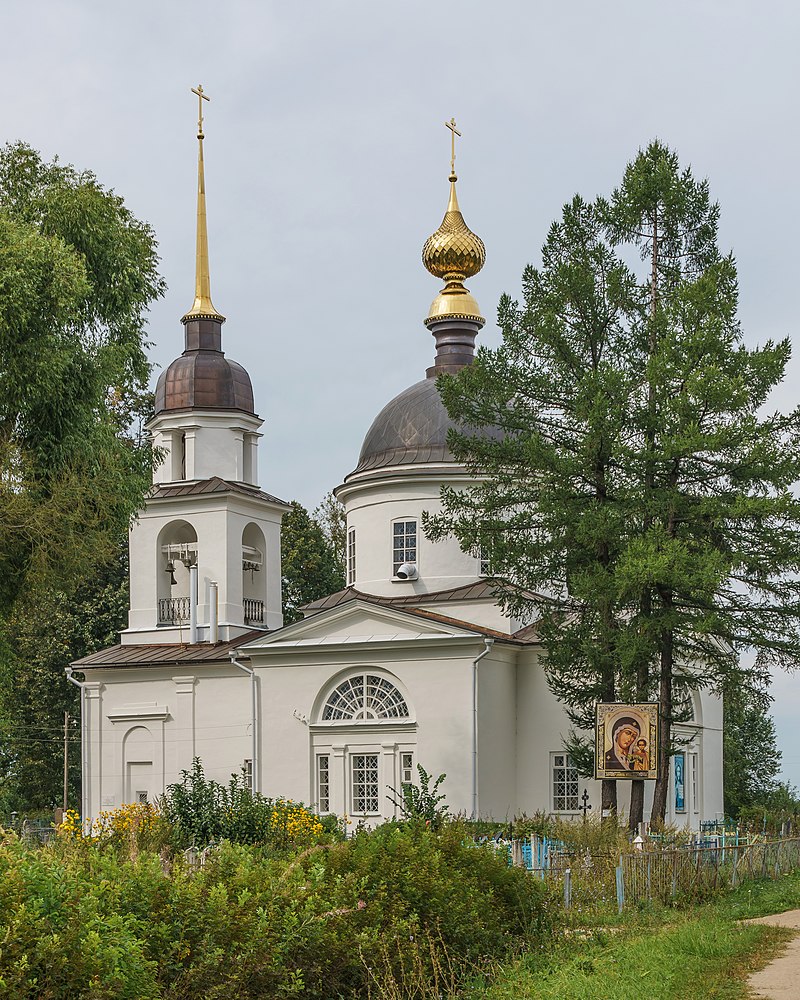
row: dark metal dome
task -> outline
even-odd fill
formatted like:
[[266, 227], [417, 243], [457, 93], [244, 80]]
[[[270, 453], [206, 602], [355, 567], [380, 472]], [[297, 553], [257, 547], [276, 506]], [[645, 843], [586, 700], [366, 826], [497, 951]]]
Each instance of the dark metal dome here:
[[447, 445], [448, 429], [455, 426], [445, 409], [433, 378], [428, 378], [411, 386], [388, 403], [375, 419], [365, 438], [355, 473], [396, 465], [455, 461]]
[[254, 415], [254, 400], [251, 380], [246, 370], [236, 362], [226, 358], [221, 349], [220, 323], [215, 320], [191, 320], [185, 322], [186, 332], [186, 350], [163, 371], [158, 380], [155, 395], [155, 414], [171, 410], [200, 409], [238, 410]]
[[190, 408], [240, 410], [250, 414], [254, 413], [254, 402], [252, 386], [249, 375], [242, 366], [219, 353], [199, 351], [185, 354], [175, 360], [159, 376], [155, 394], [155, 412], [159, 413], [167, 410], [178, 410]]

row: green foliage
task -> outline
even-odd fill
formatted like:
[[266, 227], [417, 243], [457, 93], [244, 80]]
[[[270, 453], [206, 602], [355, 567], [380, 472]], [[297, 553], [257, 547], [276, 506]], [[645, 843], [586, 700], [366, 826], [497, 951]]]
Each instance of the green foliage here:
[[419, 785], [409, 782], [403, 783], [399, 792], [395, 789], [390, 789], [389, 800], [401, 810], [403, 819], [415, 822], [422, 822], [436, 829], [440, 829], [447, 817], [449, 807], [444, 802], [446, 795], [437, 791], [447, 776], [441, 773], [431, 786], [432, 776], [418, 763]]
[[0, 619], [24, 589], [59, 589], [66, 592], [115, 553], [117, 539], [139, 507], [150, 480], [150, 449], [125, 437], [132, 419], [144, 412], [150, 367], [145, 356], [144, 328], [147, 305], [164, 292], [152, 230], [131, 215], [120, 197], [102, 188], [92, 174], [53, 162], [48, 164], [31, 148], [19, 142], [0, 149], [0, 477]]
[[723, 687], [723, 772], [726, 815], [736, 818], [746, 809], [765, 805], [776, 790], [776, 776], [780, 769], [781, 755], [777, 747], [775, 725], [769, 714], [769, 708], [772, 700], [769, 694], [769, 676], [752, 670], [740, 669], [732, 674]]
[[[590, 730], [596, 700], [658, 700], [660, 704], [660, 767], [651, 819], [664, 821], [673, 725], [684, 718], [691, 690], [706, 686], [721, 690], [745, 650], [756, 649], [756, 671], [800, 665], [800, 504], [791, 487], [800, 477], [800, 409], [788, 415], [763, 411], [770, 391], [783, 379], [790, 352], [789, 340], [748, 349], [736, 318], [738, 290], [735, 261], [717, 246], [718, 207], [710, 201], [708, 182], [697, 182], [672, 151], [656, 141], [639, 153], [610, 200], [572, 200], [547, 235], [540, 268], [525, 268], [522, 304], [503, 297], [498, 313], [504, 341], [497, 350], [481, 349], [473, 365], [438, 382], [446, 408], [461, 429], [449, 435], [454, 456], [483, 478], [469, 489], [444, 489], [442, 514], [423, 519], [430, 538], [454, 534], [466, 550], [486, 549], [504, 589], [501, 600], [517, 618], [535, 618], [547, 651], [548, 680], [578, 730]], [[503, 434], [475, 434], [475, 427], [497, 427]], [[638, 270], [627, 263], [636, 252], [646, 265]]]
[[71, 839], [34, 851], [7, 835], [0, 845], [0, 930], [6, 943], [0, 953], [0, 981], [9, 1000], [99, 997], [239, 998], [302, 995], [312, 1000], [366, 995], [372, 965], [400, 979], [403, 968], [421, 967], [429, 978], [444, 953], [459, 977], [476, 964], [506, 957], [518, 947], [539, 945], [552, 929], [542, 886], [486, 849], [466, 846], [464, 829], [450, 824], [439, 834], [420, 826], [403, 828], [390, 824], [373, 833], [361, 832], [348, 842], [310, 848], [292, 857], [276, 857], [257, 848], [223, 843], [197, 868], [144, 851], [126, 862], [116, 850]]
[[174, 843], [182, 847], [194, 846], [201, 847], [224, 839], [235, 843], [267, 845], [277, 849], [313, 845], [330, 839], [318, 817], [300, 803], [282, 799], [272, 799], [253, 792], [244, 773], [232, 775], [229, 784], [225, 786], [206, 778], [200, 760], [195, 757], [191, 771], [182, 771], [182, 782], [169, 786], [160, 804], [163, 815], [172, 826]]
[[127, 538], [118, 540], [116, 559], [104, 564], [71, 593], [42, 587], [25, 593], [16, 603], [0, 636], [0, 817], [14, 810], [23, 815], [38, 810], [50, 810], [62, 801], [63, 763], [63, 712], [70, 712], [68, 752], [69, 764], [69, 802], [74, 805], [79, 801], [80, 769], [80, 698], [78, 689], [66, 681], [64, 669], [72, 661], [117, 641], [119, 631], [126, 626], [128, 603], [128, 571]]
[[283, 578], [283, 621], [287, 624], [302, 619], [301, 607], [314, 600], [335, 592], [344, 586], [344, 571], [336, 550], [320, 525], [299, 502], [293, 500], [290, 511], [283, 516], [281, 536], [281, 562]]
[[318, 523], [334, 553], [343, 578], [346, 578], [346, 558], [347, 536], [346, 514], [344, 505], [335, 497], [333, 493], [329, 491], [312, 513], [312, 518]]

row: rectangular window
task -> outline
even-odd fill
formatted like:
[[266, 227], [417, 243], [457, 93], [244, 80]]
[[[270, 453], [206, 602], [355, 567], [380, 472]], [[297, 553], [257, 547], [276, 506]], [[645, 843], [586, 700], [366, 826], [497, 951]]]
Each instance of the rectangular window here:
[[405, 563], [417, 563], [417, 523], [414, 519], [409, 521], [399, 521], [393, 523], [393, 576], [397, 575], [398, 569]]
[[355, 528], [351, 527], [348, 531], [347, 540], [347, 581], [348, 585], [354, 585], [356, 577], [356, 539]]
[[321, 755], [317, 757], [317, 791], [318, 813], [328, 813], [330, 810], [330, 760], [328, 755]]
[[579, 797], [578, 793], [579, 783], [578, 774], [569, 755], [562, 753], [555, 753], [551, 755], [552, 769], [552, 788], [553, 812], [577, 812], [579, 808]]
[[691, 765], [691, 793], [692, 809], [694, 813], [699, 813], [699, 777], [698, 756], [697, 752], [690, 755]]
[[148, 801], [148, 792], [141, 790], [136, 792], [136, 801], [141, 804], [146, 804]]
[[356, 754], [351, 757], [352, 791], [352, 815], [378, 814], [379, 810], [378, 754]]
[[401, 774], [401, 784], [408, 784], [413, 783], [414, 778], [413, 761], [413, 752], [403, 752], [400, 754]]
[[491, 565], [489, 551], [485, 546], [479, 546], [479, 576], [491, 576]]
[[243, 762], [243, 774], [248, 785], [252, 790], [253, 786], [253, 763], [251, 759], [245, 759]]

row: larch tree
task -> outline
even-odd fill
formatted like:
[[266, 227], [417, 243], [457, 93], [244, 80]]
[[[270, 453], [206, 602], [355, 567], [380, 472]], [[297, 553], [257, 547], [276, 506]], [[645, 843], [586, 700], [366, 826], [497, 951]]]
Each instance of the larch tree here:
[[751, 349], [745, 346], [737, 317], [738, 287], [735, 260], [718, 249], [718, 206], [710, 200], [708, 181], [697, 182], [689, 169], [681, 169], [677, 154], [655, 141], [631, 163], [604, 211], [609, 235], [622, 252], [634, 246], [647, 266], [640, 285], [647, 304], [639, 328], [640, 349], [647, 354], [646, 378], [632, 422], [625, 462], [636, 493], [639, 516], [619, 570], [627, 590], [642, 592], [641, 623], [657, 649], [652, 689], [660, 705], [660, 754], [651, 821], [664, 823], [677, 688], [722, 687], [745, 650], [754, 649], [756, 670], [800, 665], [800, 504], [791, 489], [800, 477], [800, 408], [787, 415], [764, 412], [772, 389], [783, 379], [790, 354], [789, 339]]
[[[542, 251], [542, 268], [527, 267], [523, 277], [523, 305], [504, 297], [498, 309], [504, 344], [496, 351], [481, 349], [473, 365], [439, 384], [449, 414], [466, 427], [494, 427], [493, 434], [452, 433], [451, 448], [477, 477], [477, 485], [467, 490], [444, 489], [442, 514], [424, 519], [430, 538], [454, 532], [464, 548], [487, 553], [493, 575], [505, 584], [499, 596], [506, 609], [525, 619], [535, 613], [547, 654], [547, 675], [552, 690], [566, 706], [569, 719], [580, 732], [592, 728], [595, 702], [616, 700], [626, 665], [639, 656], [640, 635], [629, 627], [625, 595], [620, 591], [616, 569], [630, 514], [625, 486], [620, 476], [619, 456], [642, 377], [630, 331], [639, 305], [635, 278], [607, 243], [595, 206], [575, 197], [551, 229]], [[591, 769], [591, 745], [572, 739], [569, 748], [586, 773]], [[616, 810], [616, 782], [606, 779], [602, 789], [603, 810]]]
[[[460, 429], [451, 433], [450, 447], [480, 481], [467, 491], [444, 490], [442, 514], [425, 522], [433, 538], [453, 533], [465, 548], [488, 550], [496, 574], [508, 584], [503, 603], [519, 617], [539, 617], [549, 683], [578, 729], [589, 729], [595, 700], [659, 700], [660, 750], [651, 821], [664, 822], [674, 723], [682, 720], [692, 690], [706, 686], [721, 692], [744, 650], [756, 649], [755, 670], [800, 664], [800, 505], [790, 489], [800, 476], [800, 414], [763, 413], [770, 392], [783, 378], [790, 351], [788, 341], [747, 349], [736, 317], [737, 279], [734, 259], [717, 248], [718, 207], [710, 201], [708, 185], [680, 168], [676, 154], [656, 141], [636, 157], [613, 196], [588, 207], [577, 198], [547, 236], [541, 269], [525, 269], [523, 307], [504, 296], [498, 312], [504, 340], [498, 351], [480, 350], [473, 366], [439, 381], [444, 403]], [[631, 821], [642, 818], [643, 783], [633, 781]], [[636, 248], [647, 266], [637, 278], [625, 263]], [[475, 426], [496, 427], [500, 434], [470, 432]], [[603, 787], [604, 808], [613, 796]]]

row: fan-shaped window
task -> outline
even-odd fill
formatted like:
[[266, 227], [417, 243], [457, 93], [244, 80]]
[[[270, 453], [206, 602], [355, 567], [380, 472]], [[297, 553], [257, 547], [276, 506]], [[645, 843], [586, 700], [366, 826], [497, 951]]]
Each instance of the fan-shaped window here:
[[377, 675], [367, 673], [352, 677], [338, 685], [328, 698], [323, 709], [322, 721], [345, 720], [367, 720], [409, 718], [408, 706], [399, 690], [388, 680]]

